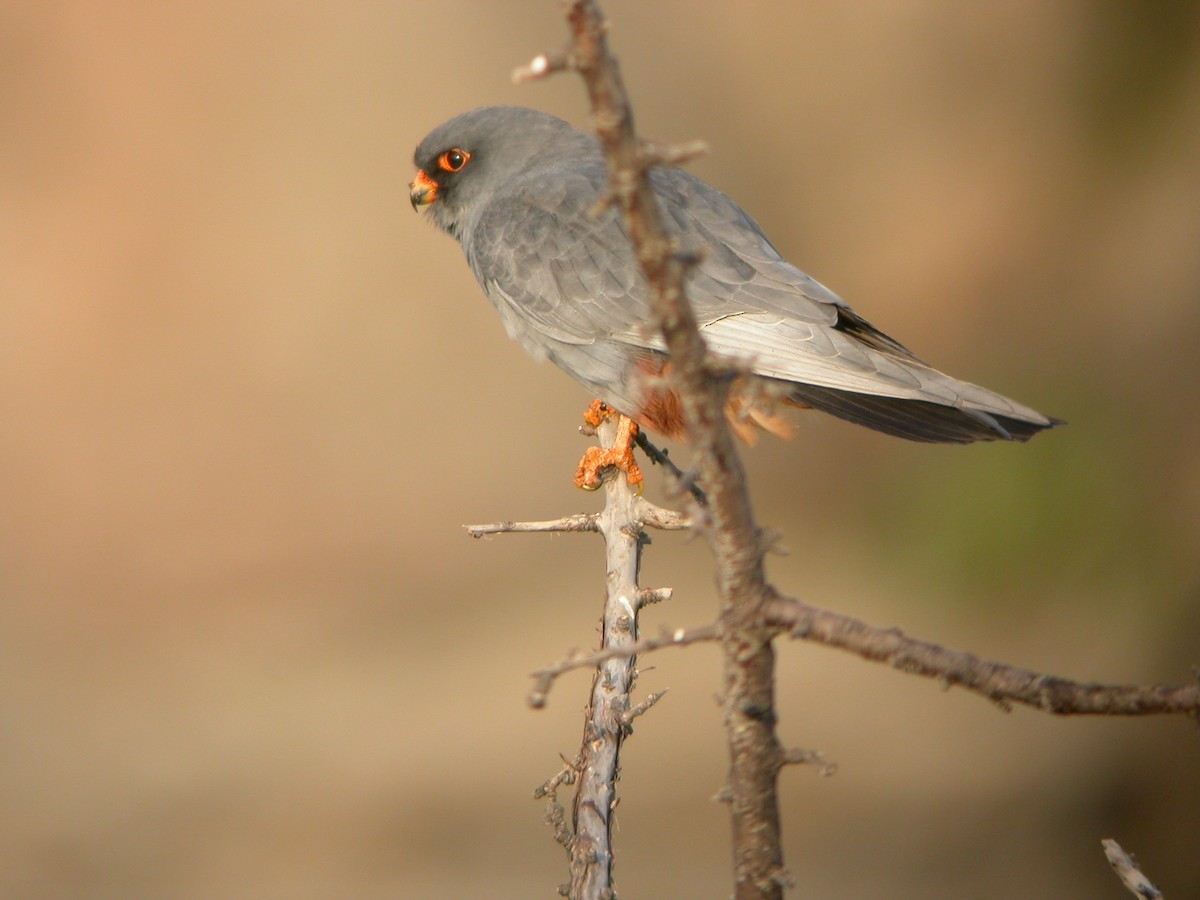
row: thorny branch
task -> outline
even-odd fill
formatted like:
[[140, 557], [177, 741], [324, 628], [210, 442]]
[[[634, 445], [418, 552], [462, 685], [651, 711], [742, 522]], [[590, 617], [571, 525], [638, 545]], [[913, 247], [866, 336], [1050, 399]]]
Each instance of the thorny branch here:
[[718, 628], [713, 625], [670, 631], [665, 631], [659, 637], [645, 638], [623, 647], [611, 647], [589, 654], [570, 654], [561, 660], [534, 672], [535, 684], [527, 697], [531, 707], [538, 708], [545, 706], [550, 688], [558, 677], [568, 672], [583, 668], [592, 668], [608, 660], [625, 656], [633, 656], [672, 646], [680, 647], [695, 643], [716, 641], [719, 636]]
[[[625, 478], [604, 472], [605, 505], [602, 512], [539, 522], [502, 522], [467, 527], [472, 536], [513, 532], [598, 532], [605, 538], [607, 587], [602, 627], [602, 650], [588, 656], [588, 668], [595, 668], [579, 756], [535, 792], [535, 796], [547, 798], [546, 820], [568, 855], [571, 882], [561, 889], [571, 897], [597, 900], [612, 897], [612, 818], [617, 802], [616, 786], [622, 740], [632, 729], [632, 722], [659, 701], [665, 692], [653, 693], [640, 703], [632, 704], [629, 696], [636, 676], [634, 648], [638, 645], [638, 614], [644, 606], [670, 599], [670, 588], [643, 589], [637, 584], [646, 526], [668, 529], [686, 528], [690, 523], [677, 513], [658, 507], [633, 492]], [[538, 681], [530, 695], [531, 706], [543, 706], [549, 683], [568, 668], [579, 668], [573, 655], [564, 663], [535, 674]], [[570, 825], [556, 792], [563, 783], [577, 784]], [[611, 446], [616, 435], [616, 422], [610, 419], [601, 424], [597, 435], [602, 445]]]
[[[1088, 715], [1135, 716], [1159, 714], [1187, 714], [1200, 717], [1200, 686], [1157, 685], [1149, 687], [1095, 684], [1075, 681], [992, 661], [908, 636], [898, 629], [874, 627], [855, 618], [778, 596], [765, 609], [766, 622], [791, 638], [844, 650], [904, 672], [938, 680], [947, 688], [957, 686], [981, 695], [1006, 712], [1016, 703], [1056, 715]], [[578, 668], [590, 668], [602, 661], [624, 653], [641, 655], [668, 647], [719, 640], [719, 624], [664, 631], [657, 637], [643, 638], [623, 649], [612, 648], [592, 654], [572, 654], [533, 673], [536, 683], [529, 697], [531, 705], [542, 707], [556, 678]]]
[[736, 896], [740, 898], [780, 898], [787, 877], [783, 869], [776, 790], [778, 762], [783, 752], [775, 735], [773, 636], [761, 613], [769, 596], [762, 566], [763, 546], [744, 486], [744, 476], [724, 415], [729, 379], [712, 365], [684, 292], [685, 273], [696, 260], [683, 257], [665, 230], [648, 179], [648, 168], [696, 154], [696, 144], [671, 150], [644, 144], [635, 135], [632, 113], [617, 65], [607, 48], [606, 23], [595, 2], [576, 0], [565, 5], [573, 42], [564, 53], [540, 57], [514, 75], [518, 81], [570, 68], [583, 78], [591, 103], [593, 124], [608, 161], [610, 201], [618, 207], [649, 288], [655, 323], [663, 334], [671, 362], [670, 384], [680, 397], [684, 419], [693, 448], [698, 482], [707, 497], [708, 537], [716, 559], [716, 581], [721, 602], [720, 631], [725, 663], [724, 715], [730, 746], [729, 790], [734, 844]]
[[871, 661], [884, 663], [904, 672], [939, 679], [945, 687], [960, 686], [989, 698], [1007, 712], [1015, 702], [1057, 715], [1114, 715], [1187, 714], [1200, 717], [1200, 685], [1134, 687], [1077, 682], [985, 660], [968, 653], [952, 650], [904, 635], [901, 630], [876, 628], [852, 617], [817, 608], [790, 598], [774, 597], [765, 607], [766, 620], [792, 637], [851, 651]]
[[[623, 719], [631, 706], [630, 695], [636, 675], [634, 655], [615, 656], [597, 665], [593, 679], [580, 753], [581, 762], [572, 815], [574, 836], [567, 846], [571, 878], [569, 896], [576, 898], [606, 898], [612, 895], [612, 819], [617, 803], [616, 784], [622, 743], [628, 728]], [[596, 523], [606, 545], [607, 589], [602, 624], [602, 648], [628, 647], [637, 641], [640, 590], [638, 584], [643, 533], [636, 521], [636, 497], [623, 477], [611, 477], [611, 471], [604, 484], [606, 503]], [[616, 437], [615, 423], [609, 419], [601, 425], [597, 435], [602, 446], [610, 446]]]

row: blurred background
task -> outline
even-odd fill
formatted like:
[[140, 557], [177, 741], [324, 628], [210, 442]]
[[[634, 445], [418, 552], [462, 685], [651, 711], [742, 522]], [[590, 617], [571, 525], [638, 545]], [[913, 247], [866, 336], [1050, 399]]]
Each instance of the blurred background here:
[[[589, 536], [467, 538], [462, 524], [595, 510], [601, 500], [571, 488], [585, 393], [508, 342], [454, 244], [409, 211], [412, 147], [436, 124], [476, 104], [524, 103], [588, 124], [582, 85], [570, 77], [514, 88], [509, 71], [566, 39], [557, 2], [5, 2], [0, 12], [0, 894], [13, 897], [552, 897], [566, 864], [530, 794], [578, 748], [588, 674], [564, 678], [541, 713], [525, 707], [529, 671], [595, 640], [603, 586], [603, 545]], [[786, 593], [959, 649], [1080, 680], [1186, 683], [1200, 652], [1200, 5], [1136, 2], [645, 3], [607, 0], [614, 44], [646, 136], [709, 141], [713, 153], [691, 167], [747, 207], [784, 254], [933, 364], [1071, 422], [1025, 446], [934, 447], [904, 443], [808, 413], [791, 444], [767, 440], [745, 454], [760, 522], [780, 530], [791, 555], [770, 560], [770, 577]], [[787, 744], [822, 749], [841, 767], [835, 778], [788, 770], [782, 781], [787, 862], [808, 897], [1123, 897], [1098, 841], [1117, 837], [1171, 897], [1200, 896], [1194, 839], [1200, 796], [1200, 736], [1186, 720], [1058, 720], [1020, 708], [1007, 716], [980, 699], [815, 646], [780, 645], [780, 732]], [[730, 882], [727, 809], [711, 801], [726, 771], [717, 651], [699, 647], [646, 658], [640, 690], [672, 689], [627, 743], [618, 820], [618, 888], [629, 897], [727, 897]], [[676, 599], [645, 613], [644, 629], [704, 623], [716, 612], [704, 543], [662, 534], [646, 554], [645, 585], [676, 587]]]

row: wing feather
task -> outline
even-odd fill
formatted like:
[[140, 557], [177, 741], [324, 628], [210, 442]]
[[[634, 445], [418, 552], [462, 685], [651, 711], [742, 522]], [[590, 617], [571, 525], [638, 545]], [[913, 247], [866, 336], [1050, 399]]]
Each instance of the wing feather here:
[[[1047, 417], [991, 391], [944, 375], [854, 313], [833, 292], [782, 259], [752, 219], [727, 197], [683, 171], [655, 170], [651, 176], [669, 227], [683, 246], [702, 254], [686, 288], [712, 352], [747, 361], [759, 375], [798, 385], [793, 397], [842, 417], [904, 436], [933, 440], [967, 440], [987, 436], [1008, 437], [1012, 421], [1024, 421], [1035, 429], [1053, 424]], [[616, 211], [611, 207], [597, 217], [587, 215], [605, 181], [602, 165], [551, 172], [551, 177], [509, 185], [484, 208], [464, 244], [471, 267], [503, 318], [509, 334], [536, 356], [555, 358], [585, 384], [602, 387], [629, 375], [618, 370], [630, 351], [662, 353], [662, 339], [649, 331], [648, 291]], [[915, 401], [907, 414], [893, 401]]]

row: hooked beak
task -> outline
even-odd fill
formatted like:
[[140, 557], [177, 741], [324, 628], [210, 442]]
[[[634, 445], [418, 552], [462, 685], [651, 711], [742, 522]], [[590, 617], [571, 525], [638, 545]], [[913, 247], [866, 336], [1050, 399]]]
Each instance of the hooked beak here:
[[414, 211], [433, 202], [437, 199], [438, 187], [426, 174], [423, 170], [418, 170], [416, 177], [410, 184], [410, 200]]

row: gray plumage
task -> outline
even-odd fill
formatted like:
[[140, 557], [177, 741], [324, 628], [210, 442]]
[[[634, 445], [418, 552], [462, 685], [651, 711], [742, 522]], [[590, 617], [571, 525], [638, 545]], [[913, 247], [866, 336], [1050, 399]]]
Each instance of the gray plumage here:
[[[413, 159], [422, 173], [413, 187], [413, 205], [429, 204], [429, 218], [459, 241], [484, 292], [499, 311], [508, 334], [534, 357], [550, 359], [599, 398], [637, 419], [645, 399], [644, 370], [665, 352], [661, 337], [652, 331], [647, 287], [615, 209], [594, 218], [587, 214], [606, 185], [606, 168], [597, 140], [553, 116], [523, 108], [493, 107], [469, 111], [436, 128], [419, 145]], [[877, 430], [913, 440], [963, 443], [997, 438], [1023, 440], [1058, 422], [1008, 398], [936, 371], [854, 313], [840, 298], [782, 258], [752, 219], [725, 195], [683, 170], [668, 168], [650, 172], [666, 226], [685, 248], [701, 251], [701, 261], [688, 278], [687, 293], [712, 353], [742, 361], [792, 400]], [[456, 172], [438, 164], [448, 151], [460, 151], [467, 160]]]

